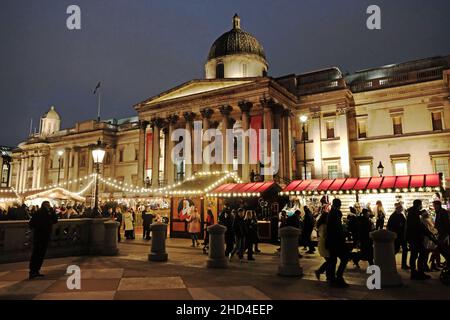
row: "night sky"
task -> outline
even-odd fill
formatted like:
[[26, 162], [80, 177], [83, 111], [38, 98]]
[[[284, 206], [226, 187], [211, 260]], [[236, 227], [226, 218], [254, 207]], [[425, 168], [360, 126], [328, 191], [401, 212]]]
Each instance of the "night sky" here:
[[[240, 15], [242, 28], [251, 33], [263, 44], [269, 65], [269, 75], [278, 76], [337, 66], [344, 72], [348, 72], [426, 57], [450, 54], [450, 0], [403, 0], [375, 1], [355, 0], [351, 1], [321, 0], [254, 0], [250, 1], [176, 0], [155, 1], [145, 0], [0, 0], [0, 106], [1, 110], [0, 145], [15, 146], [27, 136], [31, 117], [37, 127], [40, 116], [53, 104], [62, 117], [62, 128], [72, 127], [76, 121], [96, 118], [96, 97], [91, 93], [97, 82], [102, 80], [103, 118], [117, 118], [137, 115], [131, 107], [136, 103], [191, 79], [203, 77], [203, 68], [210, 46], [216, 38], [231, 28], [232, 17], [236, 12]], [[381, 6], [382, 29], [373, 31], [366, 29], [366, 9], [371, 3]], [[73, 3], [81, 7], [81, 30], [71, 31], [66, 28], [66, 8]]]

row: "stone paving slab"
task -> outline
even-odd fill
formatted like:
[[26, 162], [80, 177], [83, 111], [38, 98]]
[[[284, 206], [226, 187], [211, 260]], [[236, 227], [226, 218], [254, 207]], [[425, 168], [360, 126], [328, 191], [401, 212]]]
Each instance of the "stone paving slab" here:
[[271, 299], [262, 292], [255, 288], [251, 286], [234, 286], [232, 287], [215, 287], [193, 288], [188, 288], [189, 292], [195, 300], [269, 300]]
[[183, 281], [180, 277], [148, 277], [146, 278], [122, 278], [119, 285], [118, 291], [144, 290], [161, 289], [171, 289], [186, 288], [186, 287]]
[[141, 290], [137, 290], [131, 291], [129, 290], [117, 291], [114, 298], [116, 300], [192, 300], [192, 297], [188, 290], [184, 288], [182, 289], [163, 289]]
[[[76, 291], [84, 292], [97, 291], [116, 291], [119, 285], [120, 279], [83, 279], [82, 277], [81, 284], [81, 289]], [[58, 280], [53, 283], [46, 291], [48, 293], [56, 293], [71, 292], [75, 291], [67, 288], [67, 284], [66, 280]]]
[[116, 291], [76, 291], [72, 292], [68, 292], [48, 293], [44, 293], [39, 295], [34, 298], [34, 300], [113, 300], [115, 295]]

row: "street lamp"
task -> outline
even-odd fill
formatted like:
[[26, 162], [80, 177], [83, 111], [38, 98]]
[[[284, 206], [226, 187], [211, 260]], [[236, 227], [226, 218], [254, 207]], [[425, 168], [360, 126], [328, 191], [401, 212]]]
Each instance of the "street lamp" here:
[[381, 177], [383, 176], [384, 168], [384, 167], [381, 162], [380, 160], [378, 167], [377, 168], [377, 169], [380, 176]]
[[101, 141], [100, 142], [100, 138], [97, 143], [93, 148], [92, 150], [92, 154], [96, 170], [95, 179], [95, 186], [94, 203], [94, 207], [93, 216], [97, 216], [101, 214], [99, 214], [98, 197], [98, 188], [99, 190], [98, 176], [100, 172], [100, 166], [103, 162], [103, 161], [105, 154], [105, 148]]
[[58, 171], [57, 180], [57, 184], [58, 186], [60, 182], [60, 178], [61, 164], [62, 156], [64, 153], [64, 151], [63, 150], [59, 150], [57, 151], [58, 159]]
[[308, 179], [307, 178], [307, 168], [306, 149], [306, 123], [308, 119], [307, 115], [301, 115], [300, 118], [300, 120], [302, 124], [302, 135], [304, 154], [304, 163], [303, 161], [304, 169], [304, 180]]

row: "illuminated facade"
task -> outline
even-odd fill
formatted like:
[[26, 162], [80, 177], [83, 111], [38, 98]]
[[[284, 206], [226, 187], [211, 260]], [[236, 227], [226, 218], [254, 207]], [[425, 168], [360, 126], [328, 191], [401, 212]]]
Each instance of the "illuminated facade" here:
[[[172, 163], [170, 153], [176, 142], [169, 139], [174, 129], [181, 128], [193, 131], [193, 121], [201, 121], [203, 128], [279, 129], [280, 137], [279, 172], [274, 176], [265, 176], [266, 181], [274, 179], [283, 184], [304, 176], [304, 142], [306, 146], [306, 177], [312, 178], [362, 177], [378, 175], [377, 167], [381, 161], [384, 167], [384, 175], [397, 175], [442, 172], [446, 179], [449, 175], [450, 143], [450, 56], [430, 58], [361, 71], [346, 76], [336, 67], [298, 75], [293, 74], [282, 77], [267, 77], [268, 64], [261, 44], [252, 36], [241, 29], [239, 17], [234, 16], [232, 29], [217, 39], [211, 48], [205, 66], [205, 79], [193, 80], [134, 105], [137, 116], [131, 119], [103, 121], [88, 121], [77, 123], [73, 128], [60, 130], [60, 118], [53, 108], [43, 116], [39, 133], [31, 136], [14, 150], [11, 186], [20, 191], [38, 189], [50, 184], [72, 181], [68, 189], [79, 190], [85, 183], [79, 179], [95, 172], [89, 146], [101, 139], [108, 146], [102, 175], [127, 185], [141, 187], [147, 184], [156, 187], [173, 183], [200, 171], [223, 170], [235, 170], [243, 181], [249, 181], [251, 171], [260, 172], [260, 164], [200, 164]], [[118, 192], [113, 186], [101, 184], [102, 193], [113, 195]], [[304, 134], [299, 118], [302, 114], [307, 116]], [[248, 138], [244, 143], [248, 151]]]

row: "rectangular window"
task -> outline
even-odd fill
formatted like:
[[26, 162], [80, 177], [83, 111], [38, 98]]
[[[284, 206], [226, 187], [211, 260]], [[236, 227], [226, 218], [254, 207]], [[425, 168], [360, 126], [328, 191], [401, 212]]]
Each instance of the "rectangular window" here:
[[443, 130], [442, 119], [442, 112], [438, 111], [439, 112], [432, 112], [432, 123], [433, 131], [436, 131]]
[[394, 164], [395, 174], [395, 175], [399, 176], [400, 175], [408, 175], [408, 163], [406, 162], [397, 162]]
[[81, 155], [80, 160], [80, 167], [84, 168], [85, 166], [86, 168], [86, 155], [82, 154], [84, 155]]
[[334, 179], [338, 178], [338, 165], [328, 165], [328, 178], [330, 179]]
[[367, 136], [367, 130], [366, 121], [358, 121], [358, 137], [359, 139], [366, 138]]
[[433, 160], [434, 164], [434, 172], [437, 173], [442, 173], [444, 177], [449, 177], [449, 159], [447, 158], [437, 158]]
[[119, 151], [119, 162], [123, 162], [124, 160], [123, 155], [124, 157], [124, 150], [122, 149], [120, 150]]
[[137, 149], [135, 149], [135, 161], [138, 161], [139, 155], [139, 150]]
[[359, 177], [370, 177], [372, 176], [371, 171], [371, 165], [369, 164], [360, 164], [358, 168], [359, 170]]
[[335, 138], [334, 125], [334, 121], [327, 121], [326, 123], [326, 127], [327, 139], [330, 139]]
[[[306, 168], [306, 179], [312, 179], [311, 168], [312, 167], [308, 166]], [[301, 171], [301, 175], [300, 179], [304, 179], [305, 177], [305, 169], [302, 163]]]
[[394, 135], [399, 135], [403, 133], [402, 128], [402, 118], [399, 116], [397, 116], [392, 118], [393, 124], [393, 131]]

